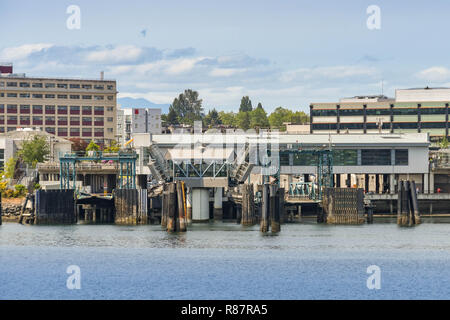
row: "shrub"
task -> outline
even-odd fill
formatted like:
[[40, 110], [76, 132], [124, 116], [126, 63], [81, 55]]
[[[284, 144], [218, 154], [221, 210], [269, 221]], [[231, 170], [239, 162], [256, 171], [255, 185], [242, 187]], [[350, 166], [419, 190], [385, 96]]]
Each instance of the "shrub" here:
[[15, 184], [15, 190], [16, 192], [14, 193], [18, 195], [15, 197], [24, 196], [28, 193], [26, 192], [28, 192], [26, 187], [25, 186], [21, 184], [17, 184], [16, 186]]

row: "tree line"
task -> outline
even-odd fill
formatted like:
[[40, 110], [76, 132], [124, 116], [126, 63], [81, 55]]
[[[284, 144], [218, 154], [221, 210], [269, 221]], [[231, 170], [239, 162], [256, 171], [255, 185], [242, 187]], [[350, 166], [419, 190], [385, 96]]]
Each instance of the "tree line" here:
[[202, 121], [204, 127], [210, 128], [222, 125], [227, 127], [238, 128], [245, 130], [263, 128], [278, 129], [282, 131], [286, 130], [284, 123], [302, 124], [309, 122], [309, 116], [303, 111], [294, 111], [281, 107], [276, 108], [269, 116], [259, 101], [255, 109], [249, 96], [242, 97], [238, 112], [228, 112], [222, 111], [218, 112], [215, 108], [209, 111], [206, 115], [202, 106], [202, 99], [199, 99], [199, 95], [197, 91], [187, 89], [177, 97], [173, 101], [169, 108], [169, 112], [161, 117], [165, 126], [182, 124], [189, 125], [193, 125], [194, 121]]

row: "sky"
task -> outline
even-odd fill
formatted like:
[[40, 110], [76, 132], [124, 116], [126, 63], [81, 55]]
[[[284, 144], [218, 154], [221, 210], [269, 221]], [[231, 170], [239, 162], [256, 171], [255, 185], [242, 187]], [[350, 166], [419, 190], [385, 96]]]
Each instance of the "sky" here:
[[[101, 71], [105, 71], [105, 78], [117, 80], [119, 97], [143, 98], [158, 104], [171, 103], [178, 94], [189, 88], [198, 91], [206, 110], [213, 108], [229, 111], [237, 111], [242, 96], [249, 95], [255, 107], [259, 101], [269, 113], [279, 106], [307, 112], [310, 103], [338, 101], [342, 97], [375, 94], [395, 95], [395, 89], [428, 86], [441, 87], [450, 86], [450, 42], [446, 40], [450, 30], [448, 19], [450, 0], [423, 1], [331, 1], [327, 0], [305, 1], [278, 0], [176, 1], [154, 1], [130, 0], [124, 1], [0, 0], [0, 62], [13, 62], [15, 72], [40, 77], [54, 77], [98, 78]], [[72, 5], [80, 7], [80, 29], [69, 29], [67, 8]], [[369, 29], [366, 22], [373, 14], [366, 11], [371, 4], [380, 7], [380, 29]]]

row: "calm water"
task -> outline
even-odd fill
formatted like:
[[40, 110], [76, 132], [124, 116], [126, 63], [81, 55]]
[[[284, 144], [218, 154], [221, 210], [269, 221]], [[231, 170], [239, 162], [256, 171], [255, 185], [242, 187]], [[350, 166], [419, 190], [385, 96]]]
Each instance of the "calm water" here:
[[[400, 228], [393, 224], [382, 223], [360, 226], [330, 226], [311, 223], [282, 225], [282, 232], [276, 236], [262, 236], [256, 227], [246, 228], [233, 224], [201, 225], [194, 226], [186, 234], [172, 235], [162, 232], [159, 226], [141, 226], [131, 227], [108, 225], [80, 225], [63, 227], [29, 226], [7, 223], [0, 227], [0, 299], [229, 299], [399, 299], [418, 298], [431, 299], [450, 298], [450, 223], [426, 223], [412, 229]], [[369, 290], [366, 285], [367, 275], [366, 270], [369, 265], [378, 265], [381, 269], [381, 290]], [[78, 265], [81, 270], [81, 290], [68, 290], [66, 286], [68, 265]]]

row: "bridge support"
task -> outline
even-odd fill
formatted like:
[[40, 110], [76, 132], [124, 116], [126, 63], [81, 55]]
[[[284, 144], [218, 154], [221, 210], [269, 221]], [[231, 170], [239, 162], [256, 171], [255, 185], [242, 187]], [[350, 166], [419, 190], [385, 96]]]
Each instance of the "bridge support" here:
[[209, 188], [192, 188], [192, 222], [209, 222]]
[[223, 219], [223, 188], [221, 187], [218, 187], [214, 188], [214, 220], [217, 221], [222, 221]]

